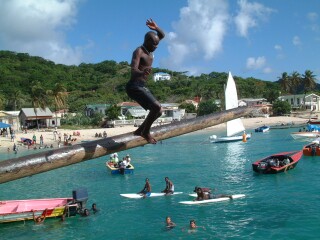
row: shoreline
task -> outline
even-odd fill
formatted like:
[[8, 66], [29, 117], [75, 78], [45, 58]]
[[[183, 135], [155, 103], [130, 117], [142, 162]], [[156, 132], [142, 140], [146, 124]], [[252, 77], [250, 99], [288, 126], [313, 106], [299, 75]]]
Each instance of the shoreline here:
[[[40, 146], [39, 141], [41, 134], [43, 137], [44, 146], [47, 145], [49, 150], [52, 144], [53, 149], [58, 148], [58, 141], [54, 139], [53, 130], [31, 130], [26, 133], [22, 132], [16, 132], [16, 136], [15, 140], [16, 141], [12, 142], [10, 136], [6, 137], [0, 137], [0, 154], [7, 153], [13, 153], [13, 147], [14, 143], [18, 146], [18, 151], [27, 150], [25, 151], [33, 150], [34, 154], [37, 151], [33, 149], [36, 146], [38, 150]], [[103, 135], [103, 132], [106, 131], [108, 137], [110, 137], [126, 133], [133, 132], [137, 127], [131, 126], [125, 126], [113, 128], [84, 129], [74, 130], [60, 129], [56, 130], [61, 133], [62, 143], [63, 141], [63, 135], [66, 134], [76, 140], [71, 143], [78, 144], [82, 141], [91, 141], [103, 138], [101, 137], [95, 137], [95, 133]], [[246, 129], [253, 129], [265, 125], [274, 126], [272, 125], [291, 124], [291, 123], [298, 124], [307, 123], [308, 119], [306, 119], [295, 117], [271, 117], [267, 118], [259, 117], [257, 118], [242, 118], [243, 123]], [[30, 147], [30, 149], [25, 145], [20, 142], [21, 138], [28, 138], [32, 139], [33, 135], [35, 135], [37, 140], [37, 144]], [[206, 131], [214, 129], [221, 130], [225, 130], [226, 122], [221, 124], [204, 129], [198, 131]], [[74, 135], [73, 132], [78, 132], [81, 134], [78, 136]], [[63, 146], [61, 144], [61, 149]]]

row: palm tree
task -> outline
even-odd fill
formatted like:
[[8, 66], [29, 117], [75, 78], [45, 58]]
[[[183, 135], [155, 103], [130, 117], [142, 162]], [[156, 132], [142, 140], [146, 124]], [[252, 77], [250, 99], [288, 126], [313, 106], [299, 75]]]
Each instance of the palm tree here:
[[44, 111], [48, 104], [48, 102], [47, 91], [41, 86], [40, 82], [36, 82], [32, 88], [31, 91], [32, 95], [31, 98], [32, 106], [34, 110], [36, 117], [37, 127], [39, 131], [39, 129], [37, 114], [37, 108], [42, 108]]
[[296, 71], [294, 71], [290, 77], [289, 75], [290, 87], [290, 91], [293, 95], [294, 101], [294, 105], [296, 105], [296, 101], [295, 94], [297, 93], [298, 89], [299, 86], [301, 82], [301, 78], [300, 74]]
[[10, 99], [10, 101], [13, 107], [13, 108], [15, 112], [18, 107], [18, 109], [20, 108], [23, 101], [25, 97], [24, 96], [20, 90], [19, 89], [15, 89], [12, 93]]
[[67, 95], [66, 88], [60, 83], [56, 83], [54, 88], [53, 90], [49, 90], [47, 91], [48, 95], [52, 97], [54, 102], [55, 108], [56, 117], [56, 121], [55, 123], [57, 127], [57, 110], [63, 108], [66, 104]]
[[289, 78], [291, 83], [290, 84], [291, 89], [289, 90], [293, 93], [297, 93], [299, 85], [301, 84], [301, 75], [296, 71], [295, 70]]
[[280, 84], [281, 88], [285, 91], [283, 92], [289, 92], [290, 90], [290, 84], [289, 77], [287, 73], [288, 72], [283, 72], [281, 77], [279, 79]]
[[305, 90], [306, 91], [310, 91], [314, 89], [315, 89], [316, 85], [316, 81], [315, 77], [317, 76], [313, 75], [313, 72], [309, 70], [306, 70], [304, 74], [303, 75], [303, 83]]
[[[313, 75], [313, 72], [309, 70], [306, 70], [302, 77], [304, 78], [302, 78], [304, 89], [304, 95], [305, 93], [304, 100], [304, 105], [305, 103], [306, 93], [311, 90], [315, 89], [316, 85], [315, 75]], [[312, 111], [312, 106], [311, 109]]]

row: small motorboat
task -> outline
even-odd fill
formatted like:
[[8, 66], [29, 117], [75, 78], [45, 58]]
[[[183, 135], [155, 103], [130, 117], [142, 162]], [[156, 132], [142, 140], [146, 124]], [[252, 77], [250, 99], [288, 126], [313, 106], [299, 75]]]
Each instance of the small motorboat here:
[[113, 163], [112, 161], [108, 161], [107, 163], [106, 161], [106, 166], [111, 172], [111, 174], [123, 174], [121, 175], [128, 174], [133, 174], [134, 170], [134, 166], [130, 163], [126, 166], [122, 166], [121, 163], [117, 164]]
[[58, 198], [38, 199], [16, 200], [0, 200], [0, 223], [15, 222], [17, 221], [34, 220], [34, 216], [37, 217], [41, 216], [46, 218], [57, 217], [62, 216], [64, 213], [67, 217], [74, 216], [81, 210], [85, 207], [85, 204], [88, 198], [87, 191], [84, 189], [80, 189], [73, 191], [73, 198]]
[[268, 126], [264, 126], [266, 125], [259, 127], [255, 129], [255, 132], [266, 132], [270, 130], [270, 127]]
[[313, 142], [309, 144], [304, 146], [303, 149], [303, 155], [306, 156], [320, 156], [320, 138], [315, 139], [317, 140], [311, 141]]
[[299, 151], [295, 151], [279, 153], [271, 155], [255, 162], [252, 165], [253, 171], [257, 172], [258, 173], [269, 174], [273, 174], [287, 171], [288, 170], [295, 168], [298, 162], [301, 158], [303, 153], [300, 149]]

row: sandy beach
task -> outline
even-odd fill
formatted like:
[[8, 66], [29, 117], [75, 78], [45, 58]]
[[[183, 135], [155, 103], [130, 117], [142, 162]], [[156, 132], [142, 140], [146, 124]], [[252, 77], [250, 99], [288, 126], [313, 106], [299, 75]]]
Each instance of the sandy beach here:
[[[40, 136], [43, 136], [44, 147], [46, 144], [49, 148], [52, 145], [53, 148], [58, 148], [58, 139], [54, 140], [53, 130], [30, 130], [26, 133], [22, 132], [16, 132], [16, 136], [14, 142], [11, 139], [10, 135], [7, 137], [0, 137], [0, 152], [3, 153], [12, 152], [14, 143], [18, 146], [18, 150], [29, 149], [20, 142], [21, 138], [28, 138], [32, 139], [33, 135], [37, 136], [36, 137], [37, 141], [36, 147], [40, 147]], [[94, 136], [105, 131], [106, 131], [108, 137], [109, 137], [134, 131], [137, 128], [133, 126], [124, 126], [122, 127], [110, 128], [88, 129], [71, 130], [65, 129], [57, 129], [58, 133], [61, 133], [61, 137], [63, 142], [63, 135], [66, 134], [76, 140], [71, 143], [75, 144], [81, 143], [81, 141], [87, 141], [100, 139]], [[252, 129], [264, 125], [275, 125], [288, 124], [292, 123], [297, 124], [306, 123], [308, 119], [304, 119], [295, 117], [274, 117], [264, 118], [242, 118], [243, 122], [246, 129]], [[199, 131], [206, 131], [209, 129], [214, 129], [221, 130], [225, 128], [225, 123], [224, 123]], [[79, 132], [81, 136], [74, 136], [73, 133], [75, 132]], [[32, 150], [34, 147], [32, 145]]]

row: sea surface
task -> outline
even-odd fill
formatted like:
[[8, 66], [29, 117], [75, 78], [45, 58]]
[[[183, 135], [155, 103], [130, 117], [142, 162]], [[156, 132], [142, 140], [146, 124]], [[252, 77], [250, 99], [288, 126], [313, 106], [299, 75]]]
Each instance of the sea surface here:
[[[209, 143], [208, 136], [220, 133], [212, 130], [197, 132], [166, 140], [156, 145], [148, 145], [118, 153], [120, 158], [130, 153], [135, 170], [134, 175], [111, 175], [105, 165], [110, 156], [103, 157], [44, 173], [6, 183], [0, 185], [0, 200], [63, 197], [71, 197], [73, 190], [84, 187], [88, 190], [89, 198], [87, 205], [90, 209], [92, 203], [96, 203], [100, 211], [87, 217], [72, 217], [61, 223], [58, 219], [46, 219], [42, 226], [34, 225], [33, 221], [0, 224], [0, 239], [38, 239], [84, 239], [228, 239], [320, 239], [320, 157], [302, 157], [296, 168], [287, 172], [273, 175], [260, 175], [253, 172], [251, 164], [260, 158], [276, 153], [301, 149], [306, 143], [293, 140], [290, 135], [295, 129], [273, 130], [266, 133], [254, 133], [250, 128], [247, 132], [253, 132], [252, 138], [246, 143], [240, 142], [213, 144]], [[193, 200], [188, 194], [193, 192], [194, 186], [211, 187], [216, 193], [231, 194], [245, 194], [246, 198], [201, 205], [182, 205], [179, 201]], [[121, 197], [119, 193], [136, 193], [143, 188], [146, 176], [149, 178], [154, 192], [159, 192], [164, 189], [166, 175], [173, 181], [176, 191], [183, 191], [182, 195], [141, 199], [129, 199]], [[177, 226], [169, 231], [165, 227], [165, 216], [170, 216]], [[191, 219], [196, 220], [197, 225], [202, 227], [193, 232], [189, 232], [188, 225]], [[16, 155], [2, 154], [1, 159], [12, 158]]]

